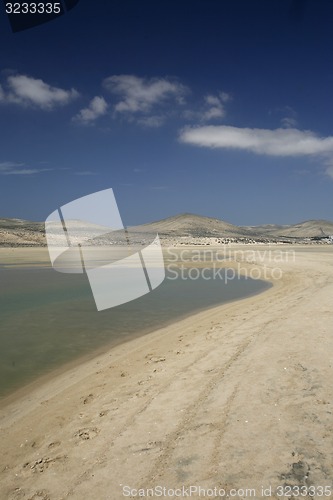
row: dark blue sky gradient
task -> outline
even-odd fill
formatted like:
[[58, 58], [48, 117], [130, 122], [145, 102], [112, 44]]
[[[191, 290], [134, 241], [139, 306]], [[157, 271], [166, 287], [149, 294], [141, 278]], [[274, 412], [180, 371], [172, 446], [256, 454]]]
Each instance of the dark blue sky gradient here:
[[[201, 148], [179, 142], [180, 130], [187, 125], [203, 125], [199, 118], [187, 117], [181, 112], [201, 109], [204, 97], [223, 91], [233, 97], [225, 106], [225, 116], [209, 125], [229, 125], [242, 128], [275, 129], [281, 127], [281, 120], [288, 115], [295, 119], [299, 130], [309, 130], [323, 137], [332, 136], [333, 40], [333, 3], [328, 0], [289, 1], [285, 0], [81, 0], [77, 6], [59, 19], [13, 35], [3, 8], [0, 12], [0, 82], [5, 92], [8, 75], [26, 75], [65, 90], [76, 89], [80, 95], [67, 104], [49, 110], [0, 101], [0, 163], [24, 164], [22, 168], [40, 170], [34, 174], [0, 175], [0, 217], [15, 217], [42, 221], [57, 207], [78, 197], [109, 187], [113, 187], [125, 225], [138, 224], [184, 212], [214, 216], [236, 224], [292, 223], [315, 218], [332, 219], [333, 180], [325, 172], [325, 165], [320, 157], [276, 157], [235, 150]], [[147, 78], [168, 79], [188, 87], [184, 104], [162, 108], [168, 119], [161, 127], [145, 127], [123, 115], [115, 114], [114, 107], [120, 99], [103, 88], [102, 81], [109, 76], [121, 74]], [[90, 125], [82, 125], [72, 119], [80, 110], [87, 107], [93, 96], [102, 96], [108, 103], [108, 112]]]

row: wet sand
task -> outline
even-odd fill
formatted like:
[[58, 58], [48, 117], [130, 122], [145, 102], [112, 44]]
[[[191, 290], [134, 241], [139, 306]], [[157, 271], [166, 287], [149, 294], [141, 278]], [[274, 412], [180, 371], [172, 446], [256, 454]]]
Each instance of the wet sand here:
[[[264, 253], [265, 247], [257, 245], [260, 257], [241, 262], [243, 269], [264, 269], [275, 286], [261, 294], [201, 312], [141, 338], [137, 338], [56, 377], [10, 404], [0, 412], [1, 443], [0, 474], [0, 499], [118, 499], [139, 496], [137, 490], [160, 486], [172, 489], [187, 487], [216, 488], [227, 493], [232, 489], [254, 489], [256, 498], [263, 498], [261, 487], [272, 488], [270, 498], [278, 498], [277, 486], [332, 487], [333, 389], [333, 260], [331, 246], [295, 248], [295, 259], [277, 263]], [[283, 272], [280, 280], [272, 271], [278, 267]], [[240, 490], [234, 498], [249, 497]], [[201, 498], [193, 489], [191, 498]], [[236, 266], [238, 262], [228, 262], [228, 266]]]

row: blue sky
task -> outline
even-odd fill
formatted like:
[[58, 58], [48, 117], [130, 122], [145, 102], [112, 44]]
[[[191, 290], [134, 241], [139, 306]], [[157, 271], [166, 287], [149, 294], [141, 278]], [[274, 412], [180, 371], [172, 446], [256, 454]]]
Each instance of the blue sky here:
[[56, 208], [77, 198], [102, 189], [113, 188], [125, 225], [138, 224], [185, 212], [216, 217], [236, 224], [293, 223], [309, 219], [332, 219], [333, 163], [332, 99], [333, 77], [333, 3], [329, 0], [141, 0], [80, 0], [79, 4], [64, 16], [26, 31], [12, 33], [3, 8], [0, 12], [0, 217], [13, 217], [43, 221]]

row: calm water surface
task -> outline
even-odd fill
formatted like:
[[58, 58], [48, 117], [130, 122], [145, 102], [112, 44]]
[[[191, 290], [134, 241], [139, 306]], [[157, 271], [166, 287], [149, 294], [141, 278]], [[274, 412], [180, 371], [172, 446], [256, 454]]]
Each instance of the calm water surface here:
[[112, 345], [149, 332], [192, 313], [265, 290], [270, 284], [258, 280], [234, 279], [226, 285], [222, 279], [169, 279], [176, 274], [170, 272], [162, 285], [151, 293], [127, 304], [103, 311], [97, 313], [86, 275], [60, 274], [49, 268], [13, 268], [0, 268], [0, 398], [39, 377], [78, 357], [91, 353], [105, 345], [106, 350]]

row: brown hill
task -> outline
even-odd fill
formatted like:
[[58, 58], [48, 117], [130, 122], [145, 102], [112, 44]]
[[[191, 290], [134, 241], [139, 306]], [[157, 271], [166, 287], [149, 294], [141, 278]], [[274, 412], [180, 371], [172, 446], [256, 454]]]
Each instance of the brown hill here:
[[179, 237], [183, 236], [202, 237], [248, 237], [252, 234], [246, 229], [215, 218], [200, 216], [188, 213], [184, 213], [157, 221], [129, 228], [129, 232], [142, 233], [158, 233], [162, 236], [174, 236]]
[[252, 232], [258, 232], [266, 235], [279, 237], [300, 238], [323, 237], [333, 235], [333, 222], [322, 220], [311, 220], [292, 225], [286, 225], [282, 226], [276, 225], [253, 226], [245, 228]]
[[[242, 240], [246, 239], [262, 241], [300, 241], [307, 238], [333, 236], [333, 222], [322, 220], [310, 220], [298, 224], [281, 226], [277, 225], [247, 226], [243, 227], [234, 225], [216, 218], [208, 217], [185, 213], [157, 221], [128, 228], [130, 234], [137, 240], [150, 240], [157, 232], [164, 240], [188, 237], [193, 238], [230, 238]], [[18, 219], [10, 219], [0, 219], [0, 246], [46, 246], [46, 241], [44, 224], [40, 222], [34, 222]], [[72, 221], [73, 225], [77, 224], [77, 234], [91, 234], [91, 228], [80, 221]], [[123, 231], [113, 233], [112, 239], [122, 241], [124, 237]], [[110, 237], [101, 237], [101, 243], [110, 241]]]

